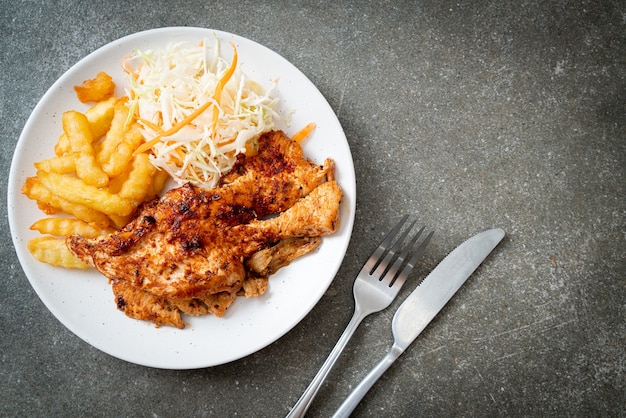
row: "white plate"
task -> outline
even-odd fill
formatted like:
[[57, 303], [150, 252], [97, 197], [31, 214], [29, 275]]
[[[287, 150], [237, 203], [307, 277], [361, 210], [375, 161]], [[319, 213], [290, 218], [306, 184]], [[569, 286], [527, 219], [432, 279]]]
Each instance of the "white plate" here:
[[[201, 28], [176, 27], [151, 30], [128, 36], [100, 48], [77, 63], [50, 88], [35, 108], [25, 126], [16, 148], [9, 177], [8, 200], [9, 221], [13, 240], [21, 265], [32, 286], [48, 309], [71, 331], [88, 343], [113, 356], [136, 364], [167, 369], [187, 369], [214, 366], [238, 359], [255, 352], [275, 341], [295, 326], [316, 304], [330, 285], [343, 259], [350, 239], [355, 213], [356, 191], [354, 167], [346, 137], [334, 112], [317, 88], [294, 66], [276, 53], [252, 41], [233, 34]], [[236, 43], [243, 71], [252, 79], [264, 84], [278, 78], [278, 95], [282, 101], [280, 112], [286, 115], [293, 111], [290, 125], [281, 127], [290, 135], [313, 120], [318, 128], [304, 144], [305, 155], [320, 164], [327, 156], [336, 160], [337, 179], [345, 192], [341, 208], [341, 224], [337, 233], [325, 238], [317, 251], [294, 262], [271, 277], [268, 290], [264, 296], [250, 299], [238, 298], [224, 317], [185, 317], [187, 327], [182, 330], [166, 327], [157, 328], [149, 322], [130, 319], [116, 308], [110, 287], [105, 278], [95, 271], [71, 271], [42, 264], [33, 259], [26, 247], [27, 241], [39, 234], [29, 230], [30, 224], [44, 216], [35, 203], [21, 194], [20, 190], [26, 178], [35, 174], [33, 162], [54, 156], [53, 147], [61, 131], [61, 115], [66, 109], [86, 110], [76, 98], [73, 86], [93, 77], [99, 71], [107, 71], [118, 84], [117, 94], [122, 96], [124, 84], [120, 61], [135, 48], [159, 48], [172, 41], [211, 39], [215, 34], [222, 42], [222, 52], [228, 61], [232, 53], [227, 42]]]

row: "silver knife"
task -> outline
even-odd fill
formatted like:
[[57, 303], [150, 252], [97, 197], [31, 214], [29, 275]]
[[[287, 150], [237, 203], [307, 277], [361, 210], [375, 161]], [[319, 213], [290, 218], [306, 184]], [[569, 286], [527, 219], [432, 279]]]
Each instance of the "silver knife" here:
[[487, 257], [503, 238], [506, 233], [501, 229], [497, 228], [485, 231], [472, 237], [460, 245], [446, 257], [442, 261], [407, 298], [401, 305], [393, 318], [392, 325], [394, 340], [393, 346], [383, 358], [350, 394], [335, 413], [332, 418], [348, 417], [369, 390], [378, 379], [418, 336], [483, 261]]

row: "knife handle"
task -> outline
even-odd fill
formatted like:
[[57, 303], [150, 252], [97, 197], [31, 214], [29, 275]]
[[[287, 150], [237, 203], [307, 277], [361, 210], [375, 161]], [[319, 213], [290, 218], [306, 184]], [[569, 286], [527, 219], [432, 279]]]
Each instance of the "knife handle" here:
[[405, 350], [394, 344], [384, 357], [379, 362], [357, 386], [344, 401], [332, 417], [333, 418], [348, 418], [352, 412], [375, 383], [382, 375], [395, 361], [403, 352]]

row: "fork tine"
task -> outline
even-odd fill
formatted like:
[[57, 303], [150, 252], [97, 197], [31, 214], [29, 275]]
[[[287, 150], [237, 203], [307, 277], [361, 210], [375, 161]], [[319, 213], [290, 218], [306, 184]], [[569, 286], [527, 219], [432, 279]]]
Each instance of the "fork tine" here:
[[376, 249], [368, 259], [362, 269], [362, 271], [367, 272], [368, 275], [371, 275], [378, 266], [382, 260], [385, 253], [388, 249], [390, 244], [394, 238], [400, 230], [406, 221], [409, 215], [404, 215], [400, 220], [393, 228], [384, 238]]
[[434, 231], [431, 231], [426, 237], [418, 249], [413, 254], [407, 265], [410, 265], [412, 269], [415, 265], [417, 261], [425, 250], [426, 247], [429, 243], [431, 239], [434, 234]]
[[413, 254], [412, 256], [400, 273], [395, 281], [398, 282], [403, 283], [406, 279], [415, 266], [416, 262], [420, 258], [426, 247], [429, 243], [435, 231], [431, 231], [426, 237], [422, 243]]
[[416, 223], [414, 220], [404, 231], [397, 239], [391, 248], [388, 248], [388, 251], [384, 258], [381, 260], [375, 271], [371, 273], [374, 277], [375, 276], [381, 280], [384, 278], [386, 272], [389, 268], [390, 263], [396, 258], [397, 254], [400, 250], [403, 243], [406, 237]]
[[[382, 280], [384, 282], [390, 287], [391, 287], [395, 284], [402, 287], [403, 281], [397, 280], [398, 274], [408, 255], [425, 229], [423, 226], [410, 240], [407, 245], [403, 248], [392, 266], [388, 270]], [[424, 250], [426, 245], [425, 246], [423, 242], [416, 252], [418, 255]], [[412, 258], [412, 260], [415, 256], [415, 253]], [[414, 264], [417, 259], [415, 259]], [[419, 249], [422, 248], [422, 251]]]

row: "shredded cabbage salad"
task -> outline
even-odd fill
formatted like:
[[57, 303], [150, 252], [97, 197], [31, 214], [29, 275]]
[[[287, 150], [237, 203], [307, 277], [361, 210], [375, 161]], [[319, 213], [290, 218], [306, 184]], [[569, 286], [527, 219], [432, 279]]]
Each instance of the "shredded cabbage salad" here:
[[206, 41], [195, 44], [183, 42], [169, 44], [162, 50], [137, 50], [122, 63], [130, 86], [128, 92], [131, 116], [137, 119], [142, 126], [146, 142], [141, 146], [139, 151], [152, 150], [151, 161], [157, 167], [167, 171], [179, 185], [188, 182], [199, 186], [211, 188], [217, 185], [220, 178], [232, 168], [239, 154], [255, 154], [258, 137], [263, 133], [274, 129], [279, 119], [276, 109], [278, 100], [273, 97], [276, 80], [266, 89], [256, 82], [248, 79], [239, 66], [236, 48], [233, 44], [233, 60], [229, 63], [220, 55], [220, 45], [217, 39], [211, 48]]

